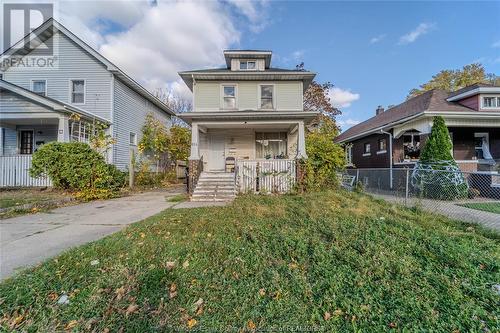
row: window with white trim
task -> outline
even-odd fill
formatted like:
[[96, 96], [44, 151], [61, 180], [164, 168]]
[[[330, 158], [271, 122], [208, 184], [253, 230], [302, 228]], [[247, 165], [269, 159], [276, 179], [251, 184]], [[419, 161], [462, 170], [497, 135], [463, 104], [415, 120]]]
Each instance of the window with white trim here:
[[86, 122], [82, 121], [75, 121], [71, 123], [70, 130], [70, 141], [75, 142], [80, 142], [89, 143], [92, 129], [92, 125]]
[[85, 102], [85, 81], [83, 80], [71, 80], [71, 88], [70, 86], [71, 92], [71, 103], [74, 104], [84, 104]]
[[379, 139], [378, 142], [378, 149], [379, 153], [381, 151], [386, 151], [387, 147], [387, 142], [385, 138], [383, 139]]
[[46, 91], [47, 89], [46, 84], [46, 80], [32, 80], [32, 91], [37, 94], [42, 96], [46, 96]]
[[224, 85], [223, 88], [223, 109], [236, 109], [236, 86], [234, 85]]
[[256, 61], [240, 61], [240, 70], [255, 70], [256, 68]]
[[346, 163], [348, 166], [353, 165], [352, 160], [352, 144], [347, 144], [345, 148], [346, 154], [345, 152], [346, 159]]
[[364, 143], [363, 155], [370, 155], [371, 153], [371, 144], [369, 143]]
[[483, 96], [482, 99], [482, 108], [500, 108], [500, 96]]
[[420, 156], [420, 133], [418, 132], [406, 132], [403, 136], [403, 146], [404, 160], [418, 160]]
[[129, 137], [129, 144], [132, 146], [136, 146], [137, 144], [137, 134], [133, 132], [130, 132]]
[[260, 85], [260, 108], [263, 109], [273, 109], [274, 106], [273, 102], [274, 86], [272, 85]]

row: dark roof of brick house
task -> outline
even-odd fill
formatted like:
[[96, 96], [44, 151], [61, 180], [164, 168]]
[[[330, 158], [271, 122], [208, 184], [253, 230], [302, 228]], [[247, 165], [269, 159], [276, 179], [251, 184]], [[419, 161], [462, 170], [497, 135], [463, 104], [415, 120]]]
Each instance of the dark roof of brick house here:
[[451, 95], [443, 90], [434, 89], [412, 98], [377, 115], [365, 121], [350, 128], [338, 136], [335, 140], [337, 142], [344, 142], [354, 138], [361, 137], [370, 134], [373, 130], [382, 129], [386, 126], [398, 122], [402, 122], [407, 119], [421, 114], [425, 111], [446, 112], [451, 112], [470, 111], [473, 110], [455, 102], [448, 102], [446, 99]]
[[473, 90], [477, 88], [490, 87], [495, 87], [495, 85], [486, 83], [475, 83], [475, 84], [465, 87], [450, 93], [448, 96], [448, 98], [459, 95], [466, 92]]

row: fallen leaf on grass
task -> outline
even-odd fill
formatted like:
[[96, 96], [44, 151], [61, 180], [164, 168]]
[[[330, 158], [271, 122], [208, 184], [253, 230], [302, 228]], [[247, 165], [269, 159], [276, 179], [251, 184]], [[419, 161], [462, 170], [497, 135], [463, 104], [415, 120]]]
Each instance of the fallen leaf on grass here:
[[182, 267], [185, 269], [188, 267], [189, 267], [189, 261], [187, 260], [183, 263]]
[[201, 315], [203, 313], [203, 309], [204, 301], [202, 298], [199, 298], [197, 302], [194, 303], [196, 315]]
[[187, 323], [187, 327], [190, 328], [194, 327], [197, 323], [197, 320], [193, 318], [192, 318], [190, 319], [189, 319]]
[[391, 324], [390, 322], [388, 326], [391, 328], [396, 328], [397, 326], [397, 324], [393, 322], [391, 322]]
[[24, 316], [22, 315], [18, 315], [20, 316], [15, 317], [10, 324], [10, 328], [14, 328], [18, 326], [19, 326], [19, 324], [23, 322], [24, 318]]
[[170, 270], [174, 269], [175, 265], [175, 262], [172, 261], [168, 261], [167, 263], [166, 261], [166, 268], [168, 271], [172, 271]]
[[266, 289], [263, 288], [259, 289], [259, 295], [261, 296], [265, 296], [266, 294], [265, 290]]
[[138, 311], [138, 307], [139, 308], [137, 304], [133, 303], [134, 304], [131, 304], [127, 307], [126, 312], [126, 316], [127, 316], [134, 313]]
[[256, 324], [251, 320], [250, 319], [247, 323], [247, 328], [251, 330], [255, 330], [256, 328]]
[[48, 296], [49, 300], [54, 301], [58, 298], [58, 294], [55, 292], [50, 292]]
[[341, 316], [343, 315], [343, 311], [340, 309], [336, 309], [338, 310], [335, 310], [333, 314], [336, 316]]
[[325, 312], [323, 317], [325, 321], [327, 321], [331, 319], [331, 314], [329, 312]]
[[177, 296], [177, 288], [175, 283], [172, 283], [169, 289], [169, 295], [170, 299], [171, 299]]
[[77, 320], [72, 320], [66, 324], [64, 328], [66, 330], [70, 330], [75, 327], [77, 326], [78, 322]]
[[145, 238], [145, 233], [141, 232], [140, 235], [141, 238]]
[[117, 300], [121, 300], [125, 294], [126, 292], [126, 291], [125, 287], [121, 286], [123, 287], [118, 288], [115, 290], [116, 298]]

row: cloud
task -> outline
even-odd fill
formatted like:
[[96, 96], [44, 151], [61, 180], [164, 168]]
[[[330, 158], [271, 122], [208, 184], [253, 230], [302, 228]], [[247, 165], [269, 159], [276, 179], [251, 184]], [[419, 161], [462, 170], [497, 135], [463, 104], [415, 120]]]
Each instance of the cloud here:
[[150, 90], [161, 87], [171, 89], [176, 93], [184, 96], [191, 93], [176, 73], [182, 70], [213, 67], [218, 67], [224, 63], [221, 50], [239, 46], [241, 35], [247, 31], [258, 32], [269, 22], [264, 12], [269, 4], [266, 0], [254, 1], [231, 0], [209, 1], [137, 1], [115, 0], [113, 1], [60, 1], [58, 19], [79, 37], [103, 54], [107, 58]]
[[360, 123], [360, 121], [353, 119], [349, 118], [344, 120], [342, 119], [341, 119], [337, 121], [338, 125], [340, 125], [343, 129], [344, 127], [348, 128], [352, 126], [356, 125]]
[[356, 93], [352, 93], [351, 91], [342, 89], [337, 87], [333, 87], [335, 88], [330, 89], [329, 94], [330, 99], [333, 106], [339, 108], [345, 108], [349, 107], [352, 103], [360, 98], [360, 94]]
[[500, 48], [500, 40], [499, 40], [495, 42], [491, 45], [493, 48]]
[[386, 36], [386, 34], [380, 34], [380, 35], [373, 37], [370, 39], [370, 44], [374, 44], [379, 42], [383, 40]]
[[419, 37], [428, 33], [435, 28], [435, 24], [433, 23], [420, 23], [415, 29], [404, 35], [400, 37], [399, 43], [400, 45], [404, 45], [412, 43], [416, 41]]

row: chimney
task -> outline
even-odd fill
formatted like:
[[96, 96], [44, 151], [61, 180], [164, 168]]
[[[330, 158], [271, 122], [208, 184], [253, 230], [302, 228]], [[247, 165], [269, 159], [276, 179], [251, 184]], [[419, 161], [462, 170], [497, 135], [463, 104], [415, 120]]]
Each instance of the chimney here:
[[379, 105], [376, 110], [376, 115], [378, 115], [384, 112], [384, 108], [380, 105]]

